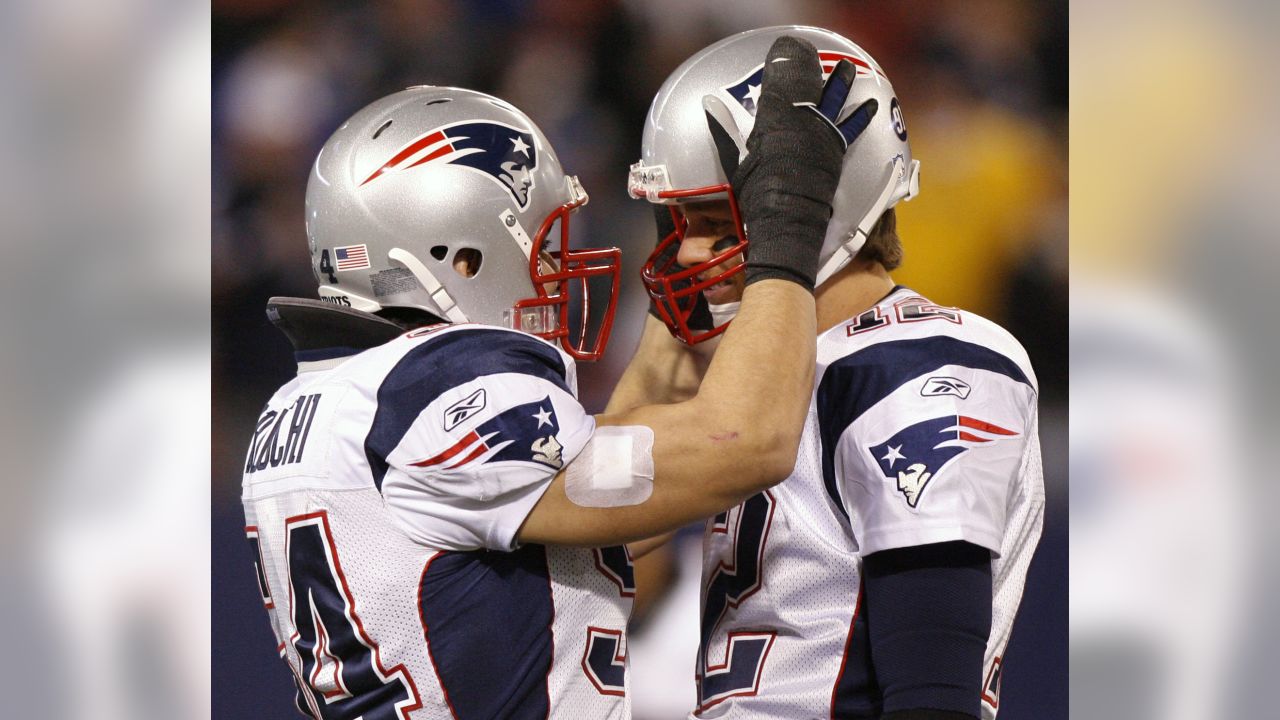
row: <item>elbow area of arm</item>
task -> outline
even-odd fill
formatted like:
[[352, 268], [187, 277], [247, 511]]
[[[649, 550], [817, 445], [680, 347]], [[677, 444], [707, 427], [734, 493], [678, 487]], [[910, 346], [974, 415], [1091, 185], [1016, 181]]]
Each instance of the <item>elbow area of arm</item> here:
[[740, 492], [751, 494], [761, 491], [781, 482], [791, 475], [795, 468], [800, 441], [800, 432], [785, 432], [772, 428], [762, 428], [752, 432], [742, 434], [731, 456], [737, 471], [730, 473]]
[[735, 455], [731, 461], [737, 466], [735, 475], [744, 483], [751, 483], [751, 492], [759, 492], [790, 477], [800, 450], [800, 439], [804, 432], [805, 419], [808, 414], [808, 397], [802, 405], [793, 405], [785, 401], [763, 401], [753, 397], [750, 401], [719, 404], [700, 395], [695, 401], [708, 410], [701, 411], [703, 418], [721, 418], [724, 422], [722, 429], [712, 433], [712, 439], [718, 443], [731, 438], [733, 443], [723, 442], [724, 447]]
[[763, 457], [759, 459], [760, 464], [768, 473], [770, 477], [769, 486], [784, 480], [792, 474], [796, 465], [801, 436], [801, 431], [791, 432], [774, 432], [768, 437], [761, 440]]

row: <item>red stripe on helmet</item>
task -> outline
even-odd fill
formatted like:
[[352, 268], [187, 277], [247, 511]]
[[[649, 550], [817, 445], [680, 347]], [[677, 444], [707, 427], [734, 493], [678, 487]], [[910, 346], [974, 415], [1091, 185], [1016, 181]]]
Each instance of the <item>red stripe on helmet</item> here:
[[368, 183], [386, 171], [392, 168], [423, 149], [435, 143], [446, 139], [442, 131], [436, 131], [409, 144], [376, 170], [360, 184], [363, 185]]

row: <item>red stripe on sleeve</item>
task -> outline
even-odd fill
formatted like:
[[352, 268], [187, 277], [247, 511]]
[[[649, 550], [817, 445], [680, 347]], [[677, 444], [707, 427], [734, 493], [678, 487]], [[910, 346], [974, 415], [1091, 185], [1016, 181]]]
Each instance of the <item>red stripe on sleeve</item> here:
[[454, 469], [467, 464], [481, 455], [489, 449], [487, 445], [482, 442], [469, 454], [466, 457], [450, 466], [448, 469]]
[[[442, 463], [461, 453], [479, 440], [477, 433], [473, 430], [464, 437], [457, 443], [439, 454], [430, 458], [418, 462], [410, 463], [411, 466], [418, 467], [426, 467]], [[481, 448], [485, 447], [482, 443]]]
[[964, 416], [958, 416], [958, 421], [960, 426], [972, 428], [993, 434], [1010, 436], [1019, 434], [1017, 432], [1003, 428], [999, 426], [970, 417]]

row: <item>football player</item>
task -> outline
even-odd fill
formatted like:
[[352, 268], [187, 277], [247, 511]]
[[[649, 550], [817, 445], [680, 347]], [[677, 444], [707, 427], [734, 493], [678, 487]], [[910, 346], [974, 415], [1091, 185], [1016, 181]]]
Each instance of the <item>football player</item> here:
[[[630, 557], [621, 543], [661, 533], [724, 510], [787, 476], [793, 465], [812, 383], [814, 315], [811, 284], [845, 145], [827, 141], [808, 155], [819, 181], [805, 183], [803, 196], [787, 188], [794, 147], [828, 131], [827, 121], [787, 84], [783, 73], [779, 100], [751, 136], [754, 162], [737, 174], [746, 216], [759, 225], [757, 253], [747, 265], [741, 313], [702, 382], [699, 394], [688, 401], [592, 418], [576, 399], [575, 359], [596, 359], [605, 349], [617, 293], [619, 250], [571, 247], [569, 218], [588, 198], [529, 117], [497, 98], [452, 87], [415, 87], [378, 100], [351, 117], [328, 139], [312, 167], [306, 202], [306, 228], [321, 301], [275, 297], [267, 313], [294, 345], [300, 373], [271, 398], [258, 420], [244, 467], [243, 498], [263, 602], [298, 689], [297, 708], [316, 719], [628, 717], [625, 628], [634, 587]], [[594, 323], [590, 300], [604, 296], [602, 319]]]
[[1014, 338], [992, 322], [959, 309], [940, 306], [890, 279], [902, 256], [893, 206], [918, 191], [918, 162], [912, 158], [902, 111], [886, 74], [866, 52], [838, 34], [816, 28], [788, 27], [749, 31], [716, 43], [688, 59], [663, 84], [646, 117], [641, 160], [632, 167], [630, 193], [656, 204], [660, 239], [642, 273], [653, 303], [642, 340], [610, 403], [611, 411], [650, 402], [677, 402], [697, 392], [708, 355], [725, 349], [720, 334], [740, 321], [743, 273], [756, 251], [756, 226], [742, 211], [743, 190], [721, 160], [751, 156], [743, 142], [771, 97], [759, 54], [782, 34], [802, 38], [816, 48], [807, 61], [828, 76], [827, 88], [853, 88], [830, 114], [840, 121], [874, 102], [880, 109], [846, 157], [817, 269], [817, 369], [799, 457], [791, 477], [710, 520], [706, 526], [696, 717], [772, 718], [809, 717], [924, 719], [995, 717], [1003, 654], [1042, 523], [1043, 493], [1037, 432], [1037, 384], [1025, 352]]

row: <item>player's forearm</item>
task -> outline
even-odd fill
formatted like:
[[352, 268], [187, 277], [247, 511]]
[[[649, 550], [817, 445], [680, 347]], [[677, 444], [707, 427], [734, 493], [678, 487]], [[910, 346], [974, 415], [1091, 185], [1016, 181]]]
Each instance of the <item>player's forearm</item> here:
[[606, 413], [618, 413], [645, 405], [675, 403], [690, 399], [696, 394], [701, 377], [700, 362], [693, 352], [671, 336], [663, 323], [650, 315], [646, 317], [644, 332], [636, 351], [615, 388], [606, 409]]
[[805, 288], [782, 279], [755, 283], [747, 289], [740, 314], [725, 335], [698, 396], [684, 403], [648, 406], [596, 417], [598, 426], [642, 426], [652, 430], [653, 490], [646, 501], [614, 507], [580, 507], [568, 498], [564, 474], [557, 478], [526, 521], [521, 537], [524, 542], [548, 542], [589, 546], [643, 540], [721, 512], [787, 477], [792, 471], [812, 389], [816, 345], [813, 297]]
[[750, 461], [782, 472], [782, 479], [791, 472], [812, 393], [816, 348], [816, 328], [813, 296], [805, 287], [782, 280], [764, 280], [747, 287], [739, 314], [726, 333], [701, 385], [694, 401], [708, 408], [707, 428], [724, 438], [724, 451], [741, 453]]
[[617, 413], [632, 409], [646, 404], [659, 403], [665, 400], [653, 393], [647, 380], [649, 374], [646, 368], [638, 366], [633, 359], [632, 364], [627, 367], [614, 389], [606, 406], [605, 413]]

